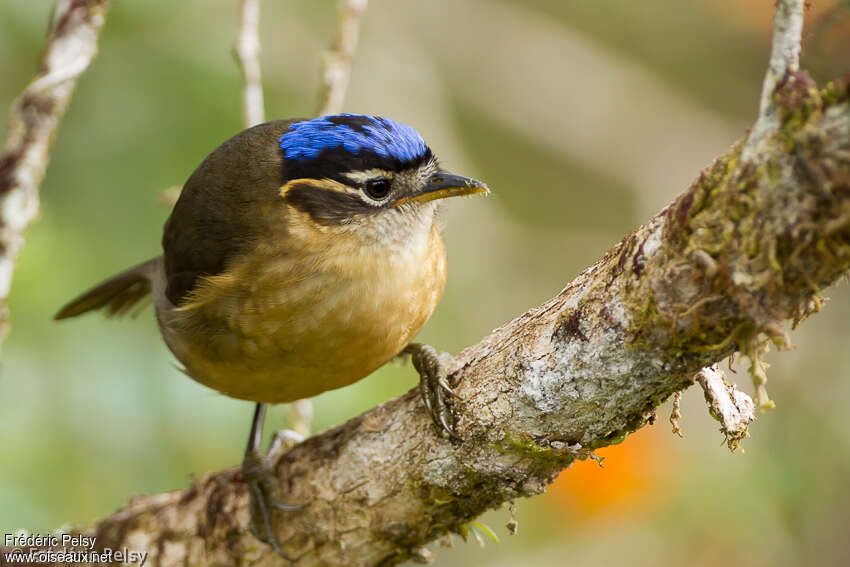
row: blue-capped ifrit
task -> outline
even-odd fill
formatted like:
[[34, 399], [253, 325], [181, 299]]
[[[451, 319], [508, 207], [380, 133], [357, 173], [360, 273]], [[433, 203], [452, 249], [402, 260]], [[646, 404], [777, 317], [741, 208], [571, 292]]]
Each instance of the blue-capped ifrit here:
[[55, 317], [60, 320], [103, 307], [111, 316], [121, 314], [151, 292], [160, 329], [166, 343], [190, 377], [229, 396], [257, 402], [243, 468], [251, 499], [252, 530], [282, 555], [275, 526], [286, 506], [280, 503], [269, 460], [260, 455], [260, 438], [265, 404], [295, 401], [360, 380], [399, 354], [409, 351], [422, 378], [423, 401], [437, 424], [453, 435], [445, 398], [450, 391], [444, 375], [444, 361], [431, 347], [410, 342], [434, 311], [443, 291], [446, 269], [445, 249], [436, 219], [438, 199], [488, 192], [484, 183], [445, 172], [415, 129], [383, 117], [343, 114], [309, 120], [283, 120], [262, 124], [241, 132], [212, 152], [187, 180], [164, 230], [162, 255], [116, 275], [69, 303]]

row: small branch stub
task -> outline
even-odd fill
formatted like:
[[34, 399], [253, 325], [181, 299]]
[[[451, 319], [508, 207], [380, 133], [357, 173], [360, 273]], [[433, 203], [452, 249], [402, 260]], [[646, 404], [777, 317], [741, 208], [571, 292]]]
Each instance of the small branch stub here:
[[709, 414], [721, 424], [721, 431], [730, 450], [741, 449], [740, 442], [743, 438], [748, 436], [748, 427], [755, 419], [755, 407], [751, 398], [745, 393], [738, 390], [735, 385], [728, 382], [725, 375], [716, 365], [701, 369], [695, 378], [703, 389], [709, 408]]

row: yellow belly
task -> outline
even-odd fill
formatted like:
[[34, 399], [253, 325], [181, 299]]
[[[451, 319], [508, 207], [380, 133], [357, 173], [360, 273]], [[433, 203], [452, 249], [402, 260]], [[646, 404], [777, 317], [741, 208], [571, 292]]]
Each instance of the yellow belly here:
[[379, 254], [365, 250], [359, 254], [334, 254], [325, 249], [320, 261], [258, 258], [232, 268], [228, 273], [210, 278], [188, 304], [158, 315], [167, 344], [192, 378], [229, 396], [259, 402], [281, 403], [308, 397], [358, 381], [397, 355], [427, 321], [441, 297], [445, 278], [445, 249], [435, 226], [425, 246], [413, 247], [402, 254]]

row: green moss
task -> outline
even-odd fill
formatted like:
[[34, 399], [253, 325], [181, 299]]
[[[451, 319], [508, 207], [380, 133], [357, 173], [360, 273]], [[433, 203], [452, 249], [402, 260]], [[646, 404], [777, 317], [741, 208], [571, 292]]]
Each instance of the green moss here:
[[631, 431], [622, 431], [618, 432], [613, 432], [604, 438], [604, 444], [605, 446], [621, 444], [627, 438]]
[[670, 322], [658, 312], [658, 307], [653, 293], [648, 289], [646, 295], [642, 297], [644, 301], [640, 306], [632, 306], [629, 310], [633, 315], [632, 319], [633, 323], [632, 327], [633, 331], [628, 340], [628, 348], [638, 350], [650, 350], [656, 346], [649, 335], [653, 330], [659, 327], [668, 327]]
[[805, 71], [790, 72], [774, 92], [773, 99], [781, 122], [780, 131], [781, 138], [790, 152], [794, 147], [795, 139], [797, 134], [805, 124], [821, 113], [824, 107], [824, 100], [815, 83]]
[[444, 487], [432, 485], [422, 480], [411, 481], [410, 485], [423, 503], [423, 507], [432, 517], [427, 529], [427, 534], [419, 534], [406, 531], [390, 530], [381, 535], [384, 539], [403, 549], [414, 548], [426, 541], [430, 541], [450, 532], [462, 534], [467, 524], [487, 509], [501, 502], [506, 498], [500, 496], [506, 489], [502, 486], [503, 480], [481, 473], [471, 465], [466, 465], [462, 471], [463, 486], [459, 495]]
[[717, 159], [705, 170], [699, 176], [685, 194], [681, 196], [673, 207], [676, 211], [676, 223], [679, 227], [687, 229], [692, 219], [712, 205], [717, 193], [725, 187], [731, 175], [736, 171], [742, 145], [738, 144], [727, 154]]
[[[850, 268], [850, 208], [840, 205], [837, 197], [847, 198], [848, 164], [834, 154], [833, 140], [818, 126], [826, 105], [842, 103], [850, 97], [850, 77], [819, 92], [805, 74], [797, 74], [780, 87], [774, 99], [781, 122], [778, 134], [765, 143], [775, 145], [769, 159], [741, 164], [740, 145], [712, 164], [666, 212], [664, 247], [655, 261], [655, 271], [650, 281], [633, 281], [635, 304], [627, 307], [633, 322], [628, 347], [653, 352], [666, 361], [712, 359], [739, 347], [752, 357], [751, 373], [762, 409], [771, 405], [764, 388], [765, 374], [759, 355], [768, 338], [786, 346], [779, 331], [784, 317], [794, 315], [792, 298], [807, 299], [835, 278], [837, 264]], [[675, 305], [677, 291], [661, 291], [673, 282], [689, 282], [698, 289], [690, 305]], [[777, 312], [775, 305], [790, 304], [789, 313]], [[725, 302], [720, 308], [705, 309], [713, 301]], [[643, 235], [633, 245], [640, 249]], [[799, 203], [789, 211], [790, 202]]]
[[850, 74], [847, 74], [840, 78], [829, 82], [821, 92], [821, 98], [825, 107], [835, 105], [844, 102], [850, 98]]
[[530, 438], [524, 435], [520, 436], [514, 436], [506, 435], [494, 449], [503, 454], [511, 454], [528, 458], [542, 466], [559, 464], [565, 459], [550, 448], [541, 446], [536, 443]]
[[502, 454], [515, 455], [527, 461], [526, 466], [530, 466], [532, 475], [536, 475], [542, 478], [546, 478], [568, 466], [576, 457], [575, 453], [568, 449], [555, 449], [539, 444], [525, 434], [512, 435], [508, 434], [497, 444], [492, 447]]
[[[776, 257], [775, 243], [769, 237], [773, 232], [761, 230], [760, 212], [770, 209], [764, 201], [771, 198], [770, 193], [759, 188], [764, 179], [778, 180], [782, 174], [782, 164], [770, 161], [757, 167], [747, 164], [739, 166], [740, 146], [736, 146], [727, 156], [715, 161], [695, 182], [688, 192], [679, 198], [669, 210], [666, 224], [668, 249], [664, 254], [670, 260], [658, 262], [674, 279], [686, 271], [702, 282], [701, 297], [734, 298], [744, 302], [747, 296], [737, 293], [748, 284], [733, 281], [733, 270], [743, 262], [748, 265], [747, 273], [772, 271], [759, 281], [782, 280], [782, 264]], [[663, 358], [676, 360], [731, 349], [740, 339], [747, 325], [725, 319], [716, 323], [699, 318], [703, 306], [685, 306], [677, 313], [674, 306], [660, 306], [653, 290], [648, 286], [636, 295], [642, 303], [630, 307], [634, 324], [629, 343], [630, 348], [661, 351]], [[697, 252], [716, 265], [711, 274], [709, 268], [680, 260], [693, 258]], [[698, 319], [693, 324], [681, 325], [677, 318], [686, 316]]]

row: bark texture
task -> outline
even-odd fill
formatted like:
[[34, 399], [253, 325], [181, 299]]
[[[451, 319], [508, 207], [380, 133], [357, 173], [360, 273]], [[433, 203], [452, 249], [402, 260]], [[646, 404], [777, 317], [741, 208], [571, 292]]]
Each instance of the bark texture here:
[[[516, 498], [538, 494], [573, 459], [588, 457], [594, 449], [619, 442], [652, 419], [656, 406], [691, 383], [699, 369], [739, 351], [753, 359], [752, 375], [759, 390], [765, 389], [758, 359], [768, 341], [787, 347], [786, 320], [797, 322], [819, 307], [817, 294], [850, 269], [850, 100], [847, 77], [819, 92], [803, 72], [787, 72], [774, 96], [779, 126], [755, 147], [751, 159], [741, 160], [741, 142], [707, 168], [679, 198], [623, 240], [552, 299], [508, 323], [455, 358], [450, 374], [462, 399], [454, 404], [460, 443], [445, 438], [433, 426], [415, 390], [291, 448], [276, 470], [289, 503], [304, 503], [302, 510], [287, 513], [280, 540], [297, 565], [392, 565], [408, 559], [427, 560], [431, 553], [422, 546], [449, 532], [463, 532], [465, 524], [483, 512]], [[248, 499], [240, 473], [235, 469], [209, 475], [182, 491], [134, 499], [123, 509], [84, 531], [97, 536], [97, 547], [149, 550], [148, 565], [280, 564], [282, 560], [248, 531]], [[763, 406], [769, 403], [765, 390], [759, 397]]]

